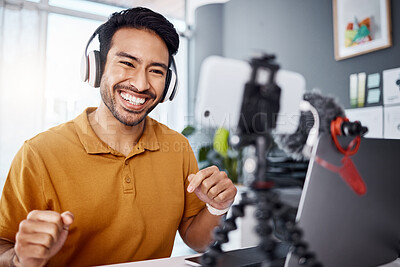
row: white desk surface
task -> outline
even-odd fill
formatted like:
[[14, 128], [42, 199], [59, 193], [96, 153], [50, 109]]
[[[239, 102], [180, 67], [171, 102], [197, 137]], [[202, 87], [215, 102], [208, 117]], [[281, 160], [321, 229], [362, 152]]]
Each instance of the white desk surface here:
[[[107, 267], [112, 267], [110, 266], [117, 267], [143, 267], [186, 267], [191, 266], [186, 264], [185, 263], [185, 258], [195, 256], [202, 255], [200, 254], [194, 254], [196, 255], [178, 256], [180, 257], [165, 258], [152, 260], [127, 263], [118, 264], [112, 265], [107, 265]], [[400, 267], [400, 258], [392, 262], [378, 267]]]
[[117, 264], [111, 265], [107, 265], [107, 267], [112, 267], [110, 266], [117, 267], [131, 267], [129, 266], [135, 267], [139, 267], [137, 266], [144, 267], [186, 267], [191, 266], [186, 264], [185, 263], [185, 258], [202, 255], [200, 254], [196, 254], [192, 255], [182, 256], [176, 257], [166, 258], [143, 261], [140, 261], [128, 263]]

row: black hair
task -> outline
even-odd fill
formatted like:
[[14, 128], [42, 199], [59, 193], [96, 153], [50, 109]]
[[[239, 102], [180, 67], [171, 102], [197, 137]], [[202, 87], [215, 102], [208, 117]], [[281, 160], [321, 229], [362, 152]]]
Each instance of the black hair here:
[[100, 45], [100, 58], [102, 69], [103, 71], [106, 61], [107, 55], [110, 49], [112, 38], [117, 30], [124, 28], [132, 28], [149, 30], [157, 34], [165, 43], [168, 49], [170, 58], [177, 52], [179, 45], [179, 36], [172, 23], [167, 20], [164, 16], [147, 8], [141, 7], [136, 7], [117, 12], [112, 14], [107, 21], [97, 29]]

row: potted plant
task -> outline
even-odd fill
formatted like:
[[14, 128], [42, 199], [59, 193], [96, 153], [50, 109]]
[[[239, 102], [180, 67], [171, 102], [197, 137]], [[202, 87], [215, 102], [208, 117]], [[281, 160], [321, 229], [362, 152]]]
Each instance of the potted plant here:
[[[233, 148], [229, 143], [229, 131], [223, 128], [219, 128], [204, 137], [204, 134], [201, 138], [205, 138], [209, 141], [204, 142], [201, 146], [194, 150], [200, 169], [208, 167], [213, 165], [217, 166], [220, 170], [225, 171], [234, 184], [241, 184], [241, 161], [242, 151]], [[199, 137], [198, 131], [192, 126], [188, 126], [181, 132], [190, 140], [188, 141], [196, 142], [196, 133]]]

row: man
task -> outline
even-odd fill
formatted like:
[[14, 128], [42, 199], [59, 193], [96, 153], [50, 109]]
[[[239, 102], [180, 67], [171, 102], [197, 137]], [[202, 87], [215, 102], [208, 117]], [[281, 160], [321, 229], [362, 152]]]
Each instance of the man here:
[[203, 251], [212, 240], [212, 229], [219, 224], [220, 217], [232, 203], [236, 194], [236, 189], [226, 174], [213, 167], [198, 171], [196, 160], [185, 137], [146, 116], [163, 99], [167, 70], [178, 47], [179, 38], [173, 26], [163, 16], [145, 8], [134, 8], [113, 14], [98, 32], [100, 44], [101, 74], [100, 90], [102, 101], [98, 108], [89, 108], [75, 119], [44, 132], [25, 142], [13, 161], [3, 192], [0, 204], [0, 259], [3, 266], [87, 266], [157, 258], [170, 256], [177, 229], [187, 245], [198, 251]]

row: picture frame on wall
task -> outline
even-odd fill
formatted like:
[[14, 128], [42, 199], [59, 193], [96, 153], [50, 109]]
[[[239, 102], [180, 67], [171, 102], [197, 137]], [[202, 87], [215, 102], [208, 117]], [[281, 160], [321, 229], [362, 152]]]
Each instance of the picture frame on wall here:
[[390, 0], [333, 0], [333, 18], [334, 38], [335, 60], [340, 60], [368, 53], [392, 46], [391, 29], [390, 4]]

